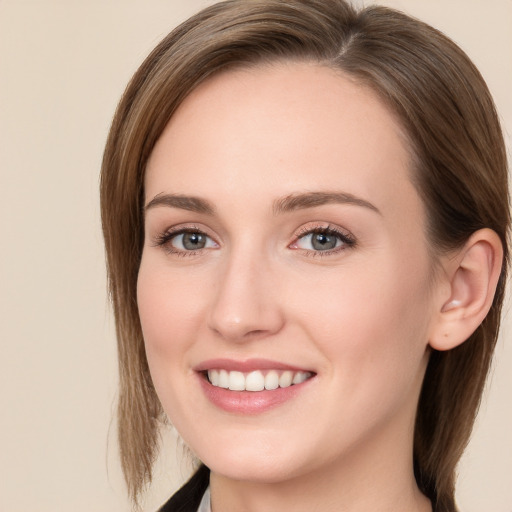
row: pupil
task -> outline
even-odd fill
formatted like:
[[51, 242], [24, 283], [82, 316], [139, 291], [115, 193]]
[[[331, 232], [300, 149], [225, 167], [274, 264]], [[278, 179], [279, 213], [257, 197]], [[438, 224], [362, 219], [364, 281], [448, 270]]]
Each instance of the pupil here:
[[182, 243], [185, 248], [191, 250], [195, 250], [199, 249], [204, 248], [206, 241], [204, 236], [198, 233], [184, 233]]
[[330, 235], [323, 233], [315, 233], [312, 238], [312, 245], [314, 249], [322, 251], [323, 250], [329, 250], [335, 248], [337, 240], [336, 236]]

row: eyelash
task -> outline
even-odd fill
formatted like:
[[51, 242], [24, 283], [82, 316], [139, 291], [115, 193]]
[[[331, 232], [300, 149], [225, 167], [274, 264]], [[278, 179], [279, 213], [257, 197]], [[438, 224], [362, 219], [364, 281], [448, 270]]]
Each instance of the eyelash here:
[[[314, 257], [326, 257], [354, 247], [356, 244], [356, 240], [351, 234], [342, 231], [336, 227], [331, 225], [323, 226], [303, 227], [294, 237], [294, 241], [288, 246], [294, 250], [301, 250], [305, 256]], [[207, 248], [203, 248], [195, 250], [184, 250], [175, 248], [171, 243], [172, 240], [180, 235], [187, 234], [196, 234], [204, 236], [211, 240], [214, 240], [201, 229], [193, 226], [184, 228], [170, 229], [160, 234], [155, 237], [153, 246], [164, 248], [167, 253], [182, 257], [188, 257], [197, 255]], [[302, 249], [298, 247], [292, 247], [296, 244], [303, 238], [313, 234], [320, 234], [337, 237], [341, 242], [342, 246], [326, 250], [314, 250]]]
[[204, 248], [196, 250], [183, 250], [175, 248], [170, 242], [179, 235], [188, 234], [196, 234], [204, 236], [213, 241], [212, 237], [205, 233], [202, 229], [192, 226], [183, 228], [170, 229], [160, 234], [155, 237], [153, 246], [162, 247], [167, 253], [175, 255], [179, 257], [186, 257], [198, 255]]
[[322, 251], [316, 250], [301, 249], [297, 247], [292, 248], [296, 250], [302, 250], [304, 255], [308, 257], [326, 257], [334, 255], [351, 248], [355, 247], [356, 241], [352, 234], [341, 230], [335, 226], [329, 225], [321, 225], [319, 226], [307, 226], [302, 228], [295, 236], [295, 240], [290, 245], [291, 247], [304, 237], [314, 234], [320, 234], [337, 237], [341, 241], [341, 246]]

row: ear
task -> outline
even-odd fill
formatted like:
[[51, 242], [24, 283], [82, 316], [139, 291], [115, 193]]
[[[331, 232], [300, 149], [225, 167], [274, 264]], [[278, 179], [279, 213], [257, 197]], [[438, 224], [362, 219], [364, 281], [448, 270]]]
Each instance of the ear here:
[[467, 340], [484, 320], [492, 304], [503, 262], [503, 248], [500, 239], [496, 233], [489, 229], [481, 229], [473, 234], [459, 252], [447, 258], [442, 262], [445, 273], [442, 278], [448, 286], [443, 286], [429, 339], [430, 346], [434, 349], [442, 351], [452, 349]]

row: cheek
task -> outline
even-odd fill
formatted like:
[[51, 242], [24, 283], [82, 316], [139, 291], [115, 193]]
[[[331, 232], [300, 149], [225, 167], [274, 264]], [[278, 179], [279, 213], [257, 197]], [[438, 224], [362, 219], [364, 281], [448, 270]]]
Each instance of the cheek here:
[[428, 338], [429, 314], [428, 275], [423, 264], [419, 269], [417, 265], [405, 264], [395, 256], [381, 261], [374, 266], [366, 265], [358, 270], [353, 268], [333, 272], [329, 280], [312, 279], [301, 288], [306, 291], [295, 297], [297, 317], [302, 319], [302, 324], [322, 352], [326, 353], [331, 361], [338, 361], [355, 382], [364, 375], [380, 375], [384, 378], [391, 378], [406, 371], [417, 371], [425, 354]]
[[[143, 258], [138, 276], [137, 291], [138, 306], [144, 341], [145, 349], [151, 377], [161, 403], [174, 426], [181, 432], [188, 432], [187, 419], [191, 414], [191, 404], [186, 399], [190, 394], [191, 374], [189, 352], [198, 336], [199, 322], [203, 316], [204, 288], [185, 274], [177, 275]], [[201, 411], [195, 411], [195, 416], [200, 415]]]
[[186, 275], [174, 275], [147, 262], [143, 259], [139, 273], [137, 287], [137, 296], [139, 313], [149, 365], [154, 379], [158, 378], [157, 372], [159, 368], [171, 364], [178, 366], [186, 364], [182, 355], [197, 334], [198, 320], [203, 316], [204, 288]]

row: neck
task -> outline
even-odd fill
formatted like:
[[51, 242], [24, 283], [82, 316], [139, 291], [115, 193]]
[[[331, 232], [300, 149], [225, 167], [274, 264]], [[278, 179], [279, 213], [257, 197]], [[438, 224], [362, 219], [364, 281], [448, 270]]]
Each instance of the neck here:
[[359, 486], [351, 487], [348, 483], [331, 474], [327, 479], [310, 478], [312, 479], [299, 478], [277, 484], [227, 481], [222, 476], [211, 474], [212, 512], [262, 512], [280, 510], [287, 510], [298, 512], [320, 511], [325, 512], [365, 512], [369, 510], [381, 512], [432, 512], [430, 502], [419, 490], [414, 481], [401, 485], [393, 484], [386, 486], [373, 481], [370, 476], [366, 482], [366, 489], [362, 493]]

